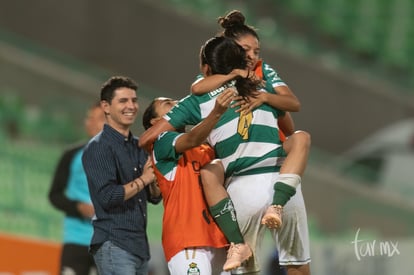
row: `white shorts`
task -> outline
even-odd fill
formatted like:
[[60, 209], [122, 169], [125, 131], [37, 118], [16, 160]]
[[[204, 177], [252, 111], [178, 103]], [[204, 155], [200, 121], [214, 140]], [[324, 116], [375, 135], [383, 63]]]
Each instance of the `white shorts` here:
[[168, 263], [168, 268], [171, 275], [204, 274], [205, 275], [230, 275], [230, 272], [223, 271], [223, 266], [226, 260], [226, 248], [199, 247], [194, 248], [189, 248], [181, 251], [176, 254], [172, 257]]
[[282, 220], [283, 224], [280, 230], [272, 230], [272, 235], [276, 241], [279, 254], [279, 265], [303, 265], [311, 262], [310, 253], [309, 234], [308, 227], [306, 209], [300, 184], [296, 189], [296, 193], [287, 203], [284, 207]]
[[[267, 208], [272, 202], [274, 190], [273, 187], [277, 180], [279, 173], [267, 173], [262, 174], [232, 177], [226, 183], [228, 192], [233, 202], [236, 212], [239, 225], [245, 241], [252, 249], [253, 253], [253, 257], [245, 263], [242, 267], [232, 271], [232, 274], [239, 274], [260, 272], [260, 262], [259, 256], [265, 232], [267, 228], [261, 224], [261, 220]], [[279, 252], [279, 260], [282, 265], [301, 265], [310, 262], [310, 253], [308, 227], [305, 207], [301, 190], [301, 186], [299, 185], [295, 194], [284, 207], [283, 222], [283, 227], [279, 230], [272, 230], [272, 234], [277, 242], [275, 246]]]

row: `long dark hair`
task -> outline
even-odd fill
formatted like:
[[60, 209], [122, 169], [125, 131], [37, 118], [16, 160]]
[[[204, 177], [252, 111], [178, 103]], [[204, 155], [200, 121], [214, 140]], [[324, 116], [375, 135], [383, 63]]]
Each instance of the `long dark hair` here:
[[[221, 36], [217, 36], [208, 40], [202, 47], [200, 53], [201, 65], [209, 65], [211, 74], [229, 74], [234, 69], [246, 69], [247, 65], [245, 50], [232, 39]], [[237, 77], [235, 85], [240, 95], [244, 97], [251, 96], [261, 82], [249, 78]]]

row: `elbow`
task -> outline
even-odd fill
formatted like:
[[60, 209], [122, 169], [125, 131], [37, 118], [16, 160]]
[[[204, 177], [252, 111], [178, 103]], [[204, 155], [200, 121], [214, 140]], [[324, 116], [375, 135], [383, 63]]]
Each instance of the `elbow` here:
[[299, 112], [301, 109], [301, 104], [298, 100], [297, 103], [295, 105], [295, 112]]
[[142, 142], [140, 138], [138, 142], [138, 147], [139, 147], [143, 149], [147, 152], [149, 152], [147, 153], [151, 152], [151, 143], [144, 140]]
[[145, 132], [139, 137], [138, 142], [138, 146], [141, 147], [146, 147], [148, 145], [149, 141], [147, 132]]
[[198, 95], [196, 94], [201, 94], [206, 91], [203, 91], [200, 86], [200, 85], [197, 84], [197, 83], [193, 83], [195, 84], [192, 84], [190, 89], [192, 94]]
[[142, 139], [142, 137], [140, 137], [138, 141], [138, 146], [141, 147], [145, 147], [145, 143]]
[[299, 101], [295, 101], [291, 106], [292, 107], [288, 110], [286, 111], [293, 112], [299, 112], [301, 108], [301, 105]]
[[311, 145], [311, 136], [309, 132], [301, 130], [297, 130], [299, 131], [295, 131], [294, 135], [297, 141], [298, 146], [302, 148], [301, 151], [305, 152], [309, 152]]

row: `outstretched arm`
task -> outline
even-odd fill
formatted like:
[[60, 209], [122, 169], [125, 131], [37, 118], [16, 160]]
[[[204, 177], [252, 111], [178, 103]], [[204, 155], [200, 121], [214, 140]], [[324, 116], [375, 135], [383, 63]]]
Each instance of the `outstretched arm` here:
[[300, 110], [301, 105], [299, 100], [288, 86], [280, 86], [273, 88], [276, 92], [275, 96], [274, 94], [269, 94], [270, 96], [267, 103], [271, 106], [275, 108], [277, 108], [283, 111], [292, 112], [299, 112]]
[[237, 76], [246, 77], [248, 76], [249, 70], [235, 69], [233, 71], [226, 75], [220, 74], [216, 74], [204, 77], [197, 80], [191, 85], [191, 92], [196, 95], [201, 95], [218, 88], [229, 81], [237, 77]]
[[168, 121], [163, 118], [161, 118], [158, 122], [144, 132], [139, 138], [139, 146], [143, 148], [147, 151], [150, 152], [151, 150], [151, 146], [160, 133], [164, 132], [165, 131], [175, 131], [175, 129]]
[[221, 116], [228, 108], [230, 104], [236, 95], [234, 89], [230, 88], [227, 89], [217, 97], [214, 107], [208, 116], [201, 122], [191, 129], [191, 131], [180, 136], [179, 137], [176, 142], [175, 147], [176, 152], [180, 153], [185, 151], [191, 148], [198, 146], [204, 142], [208, 136], [211, 131], [219, 120]]

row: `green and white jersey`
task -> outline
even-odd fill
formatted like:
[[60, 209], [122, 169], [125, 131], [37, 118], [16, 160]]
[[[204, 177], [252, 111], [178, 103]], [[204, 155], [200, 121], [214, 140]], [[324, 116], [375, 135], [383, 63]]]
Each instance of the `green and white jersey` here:
[[268, 83], [274, 88], [280, 86], [287, 86], [287, 85], [281, 78], [277, 71], [275, 70], [266, 63], [264, 62], [262, 62], [261, 66], [262, 64], [263, 79]]
[[[261, 106], [253, 111], [253, 117], [248, 127], [248, 139], [243, 139], [238, 132], [238, 127], [240, 116], [233, 108], [229, 108], [222, 116], [209, 136], [208, 139], [209, 144], [215, 149], [216, 156], [222, 160], [226, 173], [226, 177], [234, 175], [244, 175], [278, 171], [280, 165], [279, 158], [285, 156], [279, 137], [279, 133], [277, 125], [277, 119], [283, 112], [274, 109], [266, 104], [262, 104]], [[203, 95], [190, 95], [184, 98], [163, 117], [173, 126], [178, 129], [187, 125], [195, 125], [202, 121], [211, 111], [215, 105], [216, 97], [227, 88], [235, 85], [235, 81], [232, 81], [219, 88]]]
[[[281, 78], [277, 71], [271, 67], [271, 66], [266, 63], [260, 60], [258, 66], [262, 67], [261, 68], [261, 76], [265, 82], [265, 89], [269, 92], [274, 93], [274, 88], [280, 86], [287, 86], [287, 85]], [[202, 79], [203, 75], [199, 74], [198, 76], [197, 74], [196, 80]]]
[[158, 169], [163, 176], [168, 180], [173, 181], [175, 177], [176, 167], [177, 169], [178, 160], [182, 155], [181, 153], [177, 153], [174, 146], [176, 141], [179, 136], [184, 133], [172, 132], [165, 132], [160, 135], [154, 143], [153, 152], [153, 159]]

